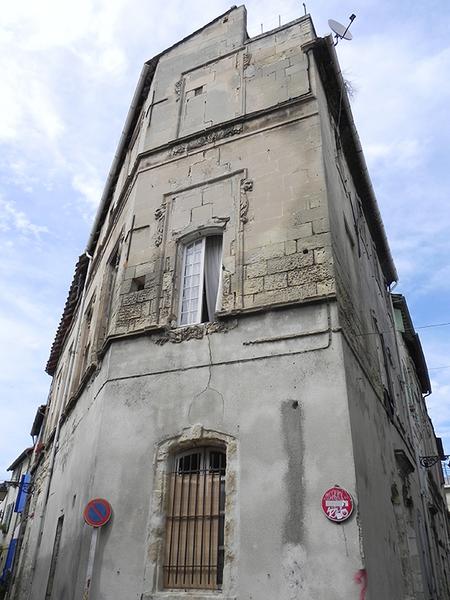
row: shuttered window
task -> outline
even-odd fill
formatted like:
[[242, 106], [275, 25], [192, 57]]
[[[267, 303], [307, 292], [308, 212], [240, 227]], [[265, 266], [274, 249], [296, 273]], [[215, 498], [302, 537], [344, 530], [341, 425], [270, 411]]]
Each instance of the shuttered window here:
[[217, 589], [221, 587], [223, 575], [224, 555], [224, 525], [226, 457], [222, 450], [215, 448], [198, 448], [175, 456], [173, 471], [169, 474], [169, 492], [168, 496], [164, 572], [164, 588], [174, 588]]
[[10, 524], [14, 506], [14, 503], [9, 503], [6, 508], [5, 514], [3, 520], [4, 529], [5, 533], [7, 533], [9, 529]]

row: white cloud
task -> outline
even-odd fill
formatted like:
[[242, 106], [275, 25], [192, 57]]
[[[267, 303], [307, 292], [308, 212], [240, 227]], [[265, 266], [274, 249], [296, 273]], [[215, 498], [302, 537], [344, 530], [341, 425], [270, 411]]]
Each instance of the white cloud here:
[[[418, 159], [425, 159], [431, 150], [429, 142], [433, 134], [429, 129], [441, 126], [435, 115], [430, 115], [430, 111], [442, 109], [447, 104], [443, 98], [450, 96], [450, 82], [441, 75], [450, 70], [450, 47], [424, 57], [422, 53], [421, 45], [413, 46], [409, 37], [410, 32], [406, 31], [404, 37], [400, 34], [393, 38], [390, 33], [383, 34], [378, 33], [358, 41], [358, 43], [340, 48], [343, 64], [349, 65], [350, 79], [354, 79], [358, 91], [354, 107], [361, 136], [365, 141], [366, 152], [371, 159], [384, 159], [383, 167], [388, 169], [397, 168], [410, 169], [417, 164]], [[393, 164], [388, 161], [394, 160]]]
[[32, 223], [25, 213], [17, 208], [13, 201], [7, 201], [0, 197], [0, 230], [5, 232], [6, 231], [15, 230], [19, 233], [26, 236], [32, 234], [35, 238], [39, 238], [40, 234], [44, 233], [48, 233], [48, 228], [45, 226]]
[[85, 147], [94, 147], [108, 128], [107, 121], [99, 122], [96, 128], [91, 126], [98, 121], [96, 110], [103, 117], [102, 105], [107, 101], [111, 102], [111, 92], [105, 91], [126, 73], [127, 58], [123, 39], [117, 34], [123, 23], [128, 0], [81, 0], [72, 6], [55, 0], [43, 0], [38, 3], [2, 3], [2, 20], [0, 24], [0, 70], [2, 74], [2, 91], [0, 95], [0, 144], [2, 148], [2, 163], [27, 165], [26, 170], [8, 172], [8, 179], [13, 179], [26, 191], [30, 191], [30, 183], [51, 186], [54, 181], [66, 178], [73, 181], [75, 190], [83, 192], [79, 197], [89, 205], [94, 203], [94, 187], [98, 185], [92, 173], [106, 157], [97, 155], [97, 165], [87, 163]]
[[87, 203], [93, 208], [97, 207], [101, 197], [104, 184], [99, 175], [91, 170], [87, 169], [84, 172], [75, 174], [72, 178], [72, 185], [75, 190], [80, 193]]
[[394, 168], [408, 170], [413, 170], [420, 164], [420, 160], [422, 156], [422, 149], [417, 139], [406, 139], [393, 140], [388, 143], [383, 143], [379, 142], [374, 144], [368, 143], [365, 147], [365, 155], [368, 161], [375, 167], [377, 161], [388, 162], [391, 169]]

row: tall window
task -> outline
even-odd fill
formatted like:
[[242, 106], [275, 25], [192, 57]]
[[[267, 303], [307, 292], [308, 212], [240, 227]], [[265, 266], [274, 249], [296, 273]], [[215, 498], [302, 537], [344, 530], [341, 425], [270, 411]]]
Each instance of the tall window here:
[[4, 532], [7, 533], [9, 529], [10, 524], [13, 511], [14, 503], [12, 502], [7, 505], [5, 513], [3, 518], [2, 523], [4, 527]]
[[90, 354], [91, 346], [91, 330], [93, 310], [93, 302], [91, 302], [88, 308], [85, 313], [84, 318], [84, 327], [81, 346], [82, 355], [81, 362], [80, 377], [82, 377], [89, 363]]
[[64, 519], [64, 514], [58, 518], [55, 537], [54, 542], [50, 565], [50, 569], [48, 579], [45, 600], [51, 600], [52, 597], [53, 587], [56, 571], [58, 556], [59, 555], [61, 538]]
[[378, 357], [379, 369], [383, 388], [384, 404], [388, 413], [392, 417], [394, 414], [394, 395], [389, 364], [389, 356], [388, 349], [386, 346], [384, 336], [382, 332], [380, 332], [376, 318], [373, 315], [372, 320], [374, 328], [375, 336], [376, 349]]
[[180, 305], [180, 324], [185, 325], [213, 321], [217, 306], [221, 275], [222, 241], [222, 236], [214, 235], [201, 238], [189, 244], [184, 247]]
[[105, 327], [107, 330], [112, 312], [114, 296], [115, 287], [120, 259], [120, 248], [121, 240], [119, 240], [108, 261], [106, 269], [105, 296]]
[[164, 573], [164, 587], [172, 589], [176, 588], [217, 589], [221, 587], [223, 579], [224, 553], [224, 525], [226, 457], [224, 452], [217, 448], [195, 448], [176, 456], [169, 479], [169, 495], [167, 505], [167, 516]]

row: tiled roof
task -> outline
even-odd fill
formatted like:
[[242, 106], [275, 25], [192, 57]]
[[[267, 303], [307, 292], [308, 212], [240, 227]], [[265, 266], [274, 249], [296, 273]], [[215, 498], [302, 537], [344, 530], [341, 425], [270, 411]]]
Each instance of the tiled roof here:
[[73, 320], [74, 315], [77, 305], [82, 293], [87, 271], [89, 260], [85, 253], [79, 257], [75, 271], [63, 312], [55, 337], [45, 371], [50, 375], [53, 376], [62, 350], [65, 339]]

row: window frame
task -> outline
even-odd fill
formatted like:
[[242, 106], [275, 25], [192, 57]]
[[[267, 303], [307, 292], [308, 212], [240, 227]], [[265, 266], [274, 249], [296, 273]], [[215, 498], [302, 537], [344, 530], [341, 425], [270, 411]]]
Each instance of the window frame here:
[[14, 509], [14, 500], [13, 502], [9, 502], [6, 506], [2, 519], [2, 523], [4, 526], [4, 533], [7, 534], [9, 530], [11, 522]]
[[[206, 241], [206, 236], [201, 237], [190, 241], [183, 244], [183, 254], [182, 267], [180, 279], [180, 287], [178, 317], [178, 324], [181, 326], [187, 326], [201, 323], [202, 309], [203, 302], [204, 282], [205, 253]], [[182, 323], [182, 317], [183, 313], [182, 309], [183, 303], [183, 297], [185, 289], [184, 283], [186, 266], [187, 252], [189, 248], [195, 246], [200, 240], [202, 245], [201, 254], [201, 264], [199, 276], [200, 277], [198, 303], [196, 314], [196, 320], [188, 323]], [[188, 311], [189, 314], [192, 311]]]
[[[239, 485], [239, 443], [234, 435], [213, 429], [201, 423], [181, 428], [160, 440], [156, 445], [153, 460], [155, 467], [152, 486], [145, 546], [146, 551], [143, 600], [166, 600], [170, 598], [178, 600], [188, 597], [193, 597], [193, 592], [187, 592], [183, 589], [169, 590], [163, 586], [164, 580], [163, 568], [165, 557], [165, 548], [166, 532], [163, 525], [166, 515], [170, 481], [168, 476], [171, 466], [171, 458], [178, 453], [190, 448], [200, 446], [213, 446], [224, 450], [226, 457], [225, 492], [226, 496], [225, 514], [224, 559], [223, 582], [220, 590], [201, 590], [194, 593], [205, 600], [236, 600], [238, 593], [237, 584], [238, 580], [237, 539], [236, 533], [239, 521], [238, 501]], [[181, 255], [177, 256], [181, 263]]]
[[[221, 444], [206, 444], [204, 445], [195, 445], [173, 452], [168, 459], [168, 483], [165, 494], [165, 516], [162, 579], [162, 590], [166, 592], [198, 591], [214, 593], [221, 592], [224, 586], [226, 499], [227, 448]], [[189, 498], [185, 516], [186, 529], [180, 537], [181, 524], [183, 520], [182, 510], [183, 494], [187, 491], [190, 497], [192, 476], [197, 478], [196, 487], [194, 529], [190, 533], [192, 546], [188, 546], [189, 526], [190, 519]], [[215, 476], [217, 480], [217, 521], [215, 534], [217, 543], [215, 563], [206, 563], [206, 551], [211, 562], [211, 543], [213, 516], [214, 480]], [[193, 561], [196, 550], [196, 541], [202, 544], [201, 556], [205, 553], [205, 565], [201, 560], [198, 574], [195, 564], [178, 564], [180, 545], [184, 544], [185, 561], [191, 554]], [[200, 456], [196, 469], [180, 469], [180, 460], [195, 453]], [[210, 489], [211, 504], [207, 499], [206, 513], [197, 515], [197, 501], [201, 495], [204, 509], [206, 489]], [[223, 455], [218, 469], [212, 466], [212, 453]], [[177, 553], [175, 575], [169, 571], [174, 568], [170, 558], [175, 548]], [[178, 540], [174, 543], [172, 539], [174, 532], [174, 522], [178, 522]], [[178, 585], [170, 585], [170, 579], [174, 577], [176, 582], [179, 576], [183, 578], [183, 582]], [[209, 538], [203, 538], [203, 527], [206, 522], [206, 528], [210, 527]], [[182, 476], [180, 488], [177, 495], [176, 476]], [[201, 586], [198, 581], [194, 583], [194, 576], [205, 580]], [[201, 523], [201, 543], [196, 529]], [[211, 571], [215, 572], [213, 584], [210, 579]], [[207, 476], [212, 476], [211, 483], [207, 484]], [[186, 584], [186, 573], [192, 580]], [[169, 552], [169, 564], [166, 563], [167, 552]], [[204, 477], [203, 483], [199, 486], [200, 477]], [[199, 491], [203, 486], [203, 496]], [[169, 481], [174, 478], [173, 486]], [[210, 503], [210, 512], [207, 511]], [[191, 569], [190, 575], [186, 572]], [[178, 514], [176, 515], [178, 502]]]
[[[214, 309], [215, 314], [220, 308], [220, 301], [222, 292], [223, 280], [223, 262], [224, 232], [221, 228], [220, 230], [205, 231], [199, 232], [194, 237], [190, 236], [181, 243], [181, 269], [179, 279], [179, 292], [177, 316], [177, 327], [186, 327], [211, 322], [209, 319], [202, 321], [203, 305], [205, 290], [205, 270], [207, 247], [207, 238], [217, 237], [221, 239], [221, 251], [219, 271], [217, 286], [217, 291]], [[183, 297], [185, 288], [184, 284], [187, 254], [188, 249], [200, 241], [202, 245], [201, 254], [201, 264], [199, 276], [200, 276], [198, 303], [196, 310], [195, 320], [185, 323], [182, 322], [183, 310]], [[188, 315], [192, 311], [187, 311]]]

